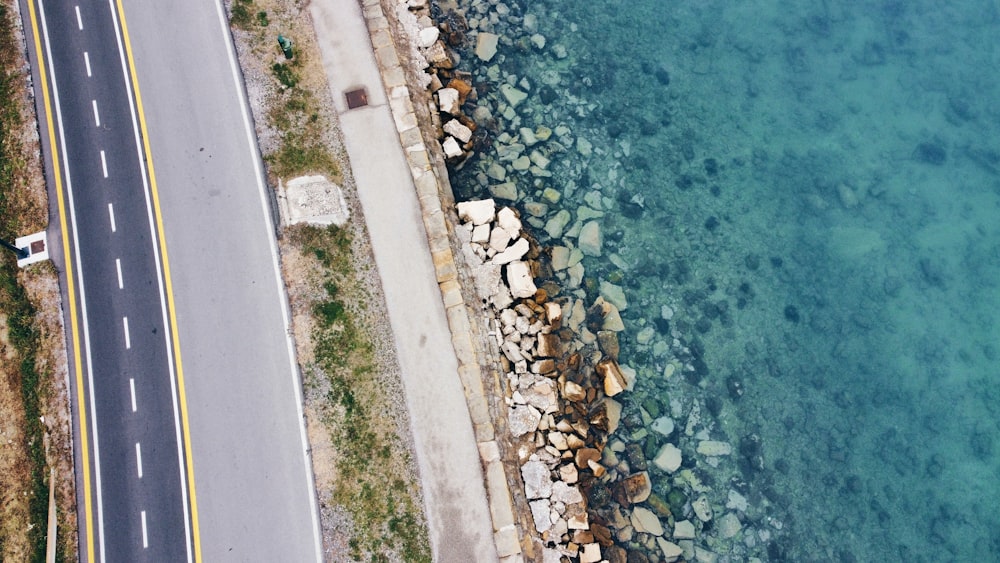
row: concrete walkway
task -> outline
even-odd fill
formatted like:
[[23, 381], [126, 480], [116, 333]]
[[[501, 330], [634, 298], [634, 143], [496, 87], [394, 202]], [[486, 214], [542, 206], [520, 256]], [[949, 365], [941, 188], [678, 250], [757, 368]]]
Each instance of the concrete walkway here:
[[[434, 561], [446, 562], [497, 561], [493, 530], [476, 441], [445, 311], [411, 173], [398, 136], [364, 18], [357, 0], [312, 0], [310, 7], [325, 67], [373, 247], [375, 260], [382, 282], [400, 364], [423, 489]], [[367, 90], [368, 106], [349, 111], [344, 92], [362, 87]]]

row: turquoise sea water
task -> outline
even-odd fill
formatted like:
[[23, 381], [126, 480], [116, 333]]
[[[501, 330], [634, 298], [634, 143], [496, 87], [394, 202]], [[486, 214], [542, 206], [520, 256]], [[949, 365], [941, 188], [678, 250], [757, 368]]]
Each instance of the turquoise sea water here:
[[[672, 436], [640, 439], [649, 459], [663, 442], [677, 443], [718, 509], [695, 543], [726, 560], [817, 561], [999, 561], [1000, 543], [1000, 271], [1000, 9], [995, 2], [884, 1], [720, 2], [610, 1], [462, 2], [454, 6], [471, 25], [503, 35], [498, 57], [483, 65], [465, 50], [461, 68], [471, 71], [494, 120], [480, 154], [452, 174], [459, 197], [485, 197], [494, 181], [483, 174], [497, 153], [486, 142], [524, 127], [567, 128], [542, 145], [552, 176], [518, 173], [518, 209], [540, 201], [578, 216], [581, 206], [599, 207], [605, 252], [583, 260], [589, 280], [621, 280], [630, 306], [623, 312], [622, 361], [638, 371], [636, 389], [626, 397], [622, 439], [628, 441], [652, 418], [669, 415], [677, 427]], [[698, 439], [731, 442], [734, 454], [710, 460], [694, 452]], [[527, 92], [529, 98], [504, 117], [505, 102], [497, 90], [505, 81]], [[717, 523], [725, 512], [736, 514], [742, 529], [723, 541]], [[667, 498], [677, 479], [651, 469], [657, 494]], [[747, 507], [723, 508], [730, 489], [747, 498]], [[542, 245], [566, 244], [535, 228]], [[557, 203], [545, 200], [546, 187], [561, 194]], [[663, 372], [669, 363], [682, 367], [669, 378]], [[693, 412], [703, 420], [685, 433]]]

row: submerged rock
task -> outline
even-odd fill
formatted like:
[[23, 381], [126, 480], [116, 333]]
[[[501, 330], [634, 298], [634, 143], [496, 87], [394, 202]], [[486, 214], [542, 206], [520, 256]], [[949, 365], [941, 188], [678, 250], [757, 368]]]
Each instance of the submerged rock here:
[[585, 256], [600, 257], [602, 253], [603, 241], [600, 225], [595, 219], [584, 224], [580, 231], [578, 239], [578, 246]]
[[676, 471], [680, 468], [682, 461], [682, 451], [672, 444], [665, 444], [659, 451], [652, 463], [665, 472], [672, 473]]
[[478, 58], [485, 62], [489, 62], [496, 54], [499, 40], [499, 36], [495, 34], [486, 32], [480, 32], [477, 36], [476, 40], [475, 53]]

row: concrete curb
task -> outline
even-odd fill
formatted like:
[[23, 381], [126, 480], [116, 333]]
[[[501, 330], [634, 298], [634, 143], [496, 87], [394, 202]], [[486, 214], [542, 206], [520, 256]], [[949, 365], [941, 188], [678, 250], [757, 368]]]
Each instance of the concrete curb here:
[[[407, 75], [402, 65], [392, 31], [392, 23], [378, 0], [361, 0], [362, 7], [395, 124], [415, 185], [434, 266], [452, 337], [452, 342], [459, 365], [459, 370], [484, 472], [497, 554], [502, 563], [524, 562], [525, 558], [522, 547], [523, 525], [515, 509], [510, 483], [520, 483], [520, 474], [516, 467], [507, 468], [502, 460], [501, 447], [496, 438], [495, 419], [484, 382], [497, 377], [485, 369], [477, 346], [472, 338], [483, 330], [473, 324], [474, 315], [467, 304], [463, 289], [470, 286], [463, 283], [461, 272], [456, 263], [452, 235], [455, 223], [447, 218], [454, 216], [454, 199], [443, 158], [436, 144], [429, 149], [420, 126], [421, 120], [411, 98]], [[530, 551], [530, 542], [523, 545]]]

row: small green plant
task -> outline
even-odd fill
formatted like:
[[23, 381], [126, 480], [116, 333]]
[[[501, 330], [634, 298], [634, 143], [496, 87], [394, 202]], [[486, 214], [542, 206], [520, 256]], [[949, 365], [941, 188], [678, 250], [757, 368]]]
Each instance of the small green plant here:
[[288, 88], [294, 88], [298, 83], [300, 79], [297, 73], [292, 69], [290, 65], [283, 63], [275, 63], [272, 67], [273, 73], [281, 84]]
[[230, 21], [231, 25], [240, 29], [248, 29], [252, 20], [251, 14], [252, 0], [234, 0], [230, 7], [231, 12]]
[[266, 11], [259, 11], [256, 16], [258, 25], [262, 27], [267, 27], [269, 24], [269, 20], [268, 15]]

